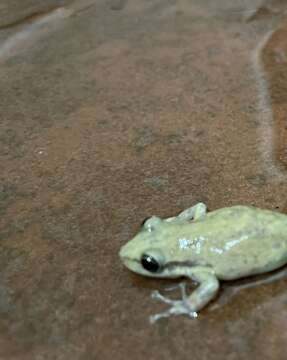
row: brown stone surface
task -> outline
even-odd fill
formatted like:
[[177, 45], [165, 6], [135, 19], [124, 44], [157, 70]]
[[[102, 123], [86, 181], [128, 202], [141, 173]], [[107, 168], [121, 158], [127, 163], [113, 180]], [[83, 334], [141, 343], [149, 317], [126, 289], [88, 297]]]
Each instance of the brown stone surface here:
[[274, 141], [275, 147], [274, 152], [278, 161], [285, 170], [287, 167], [287, 121], [286, 117], [287, 107], [287, 44], [286, 40], [287, 38], [287, 21], [284, 21], [277, 30], [272, 33], [269, 40], [264, 49], [263, 56], [264, 67], [268, 77], [268, 81], [271, 98], [271, 104], [274, 116]]
[[[0, 359], [24, 360], [37, 359], [136, 359], [221, 359], [285, 359], [287, 330], [287, 279], [239, 291], [226, 304], [204, 310], [196, 320], [183, 317], [170, 318], [150, 326], [148, 316], [164, 308], [164, 304], [155, 304], [149, 297], [151, 289], [163, 288], [170, 282], [143, 278], [129, 273], [119, 262], [118, 249], [134, 234], [142, 220], [149, 215], [170, 216], [202, 199], [211, 209], [241, 203], [287, 212], [287, 176], [282, 163], [286, 164], [286, 152], [276, 161], [276, 145], [279, 140], [273, 134], [282, 132], [287, 121], [279, 120], [275, 99], [279, 100], [282, 114], [286, 113], [286, 77], [277, 82], [277, 73], [286, 68], [286, 20], [283, 16], [287, 9], [282, 1], [271, 1], [179, 0], [146, 0], [5, 1], [0, 4], [0, 102], [1, 106], [0, 145]], [[278, 46], [280, 50], [274, 58], [270, 54]]]

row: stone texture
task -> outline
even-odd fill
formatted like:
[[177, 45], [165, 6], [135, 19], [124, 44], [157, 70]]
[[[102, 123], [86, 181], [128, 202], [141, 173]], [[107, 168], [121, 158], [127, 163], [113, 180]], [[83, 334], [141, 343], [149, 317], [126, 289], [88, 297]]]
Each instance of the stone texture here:
[[[118, 249], [134, 234], [142, 220], [149, 215], [170, 216], [200, 200], [205, 201], [211, 209], [242, 203], [287, 212], [287, 178], [285, 170], [286, 154], [276, 158], [277, 144], [283, 144], [285, 140], [272, 135], [284, 132], [285, 121], [279, 120], [276, 100], [286, 98], [286, 82], [279, 74], [285, 69], [286, 5], [281, 1], [251, 1], [247, 2], [218, 0], [92, 1], [7, 1], [0, 4], [0, 103], [1, 107], [0, 150], [0, 359], [46, 359], [188, 359], [285, 359], [287, 330], [286, 279], [239, 291], [223, 305], [204, 310], [196, 320], [180, 317], [163, 320], [152, 326], [148, 322], [149, 315], [163, 309], [164, 305], [154, 303], [149, 296], [152, 289], [162, 289], [171, 282], [143, 278], [129, 273], [119, 262]], [[230, 288], [227, 283], [221, 294]]]
[[287, 35], [287, 22], [286, 20], [281, 23], [279, 27], [271, 36], [264, 49], [263, 56], [264, 67], [268, 78], [268, 81], [271, 98], [271, 104], [274, 117], [274, 153], [279, 164], [286, 170], [287, 165], [287, 147], [286, 143], [287, 135], [286, 110], [287, 110], [286, 100], [287, 88], [287, 78], [286, 74], [287, 68], [287, 48], [285, 39]]

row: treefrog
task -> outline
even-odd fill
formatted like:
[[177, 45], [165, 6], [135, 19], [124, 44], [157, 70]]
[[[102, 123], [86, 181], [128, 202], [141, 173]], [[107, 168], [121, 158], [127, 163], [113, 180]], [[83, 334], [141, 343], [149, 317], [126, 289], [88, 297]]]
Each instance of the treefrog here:
[[186, 314], [193, 317], [215, 297], [219, 289], [219, 280], [231, 280], [253, 275], [265, 273], [278, 268], [287, 263], [287, 215], [250, 206], [232, 206], [208, 212], [205, 203], [199, 203], [182, 212], [177, 216], [165, 219], [154, 216], [146, 219], [137, 235], [120, 249], [119, 256], [126, 267], [134, 272], [145, 276], [161, 278], [170, 278], [187, 277], [200, 285], [188, 296], [185, 289], [185, 284], [180, 284], [182, 300], [172, 300], [162, 295], [157, 291], [153, 292], [152, 297], [172, 305], [167, 311], [155, 315], [150, 318], [152, 322], [164, 317], [181, 314]]

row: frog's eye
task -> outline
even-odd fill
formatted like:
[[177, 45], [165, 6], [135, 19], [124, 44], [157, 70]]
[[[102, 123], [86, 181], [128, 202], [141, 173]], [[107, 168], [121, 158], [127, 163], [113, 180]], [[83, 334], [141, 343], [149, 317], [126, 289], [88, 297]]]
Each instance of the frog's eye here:
[[147, 253], [144, 253], [141, 257], [141, 263], [143, 268], [148, 271], [154, 273], [158, 272], [163, 269], [162, 268], [164, 263], [163, 255], [160, 252], [155, 250], [152, 250]]
[[143, 226], [146, 230], [151, 231], [153, 231], [162, 221], [159, 217], [153, 216], [152, 217], [145, 219], [144, 223], [143, 221]]
[[150, 272], [154, 272], [152, 273], [158, 272], [158, 271], [160, 268], [160, 266], [158, 262], [151, 256], [147, 254], [143, 254], [141, 258], [141, 263], [144, 269]]

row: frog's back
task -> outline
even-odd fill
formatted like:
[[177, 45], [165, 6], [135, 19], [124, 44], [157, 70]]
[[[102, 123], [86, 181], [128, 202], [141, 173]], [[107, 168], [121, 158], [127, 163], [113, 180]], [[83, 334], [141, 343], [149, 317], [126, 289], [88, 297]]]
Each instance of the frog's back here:
[[204, 232], [207, 240], [203, 249], [203, 256], [214, 268], [219, 279], [233, 279], [251, 275], [263, 273], [277, 268], [287, 263], [287, 216], [276, 212], [245, 206], [235, 206], [233, 207], [220, 209], [207, 214], [205, 220], [201, 222], [205, 228]]

